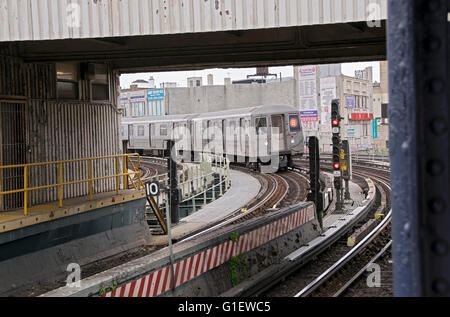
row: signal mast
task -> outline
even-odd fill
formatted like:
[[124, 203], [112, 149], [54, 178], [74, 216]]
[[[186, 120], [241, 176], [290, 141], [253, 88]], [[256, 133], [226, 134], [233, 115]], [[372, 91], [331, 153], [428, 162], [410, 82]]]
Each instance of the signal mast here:
[[343, 190], [342, 182], [341, 159], [341, 151], [342, 147], [340, 133], [340, 121], [343, 119], [340, 115], [340, 101], [336, 99], [332, 101], [331, 110], [332, 136], [333, 156], [332, 160], [334, 181], [334, 186], [336, 190], [336, 197], [337, 197], [335, 210], [342, 210], [343, 205], [342, 188]]

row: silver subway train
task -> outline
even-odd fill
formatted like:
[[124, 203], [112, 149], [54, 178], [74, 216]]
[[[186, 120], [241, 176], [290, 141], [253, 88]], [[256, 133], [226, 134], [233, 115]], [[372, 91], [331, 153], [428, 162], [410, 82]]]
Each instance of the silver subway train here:
[[233, 162], [244, 163], [248, 166], [256, 169], [271, 172], [286, 168], [292, 164], [292, 157], [304, 155], [304, 138], [301, 125], [299, 111], [294, 107], [283, 105], [274, 105], [272, 106], [262, 106], [199, 114], [160, 116], [133, 118], [122, 118], [121, 133], [124, 151], [161, 156], [166, 153], [166, 140], [175, 140], [175, 152], [178, 157], [182, 155], [184, 161], [195, 160], [200, 153], [210, 153], [218, 155], [225, 155]]

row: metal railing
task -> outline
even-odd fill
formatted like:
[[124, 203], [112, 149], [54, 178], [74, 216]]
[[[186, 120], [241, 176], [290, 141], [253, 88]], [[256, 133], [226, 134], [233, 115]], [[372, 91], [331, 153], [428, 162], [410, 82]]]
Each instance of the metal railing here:
[[[28, 196], [30, 192], [43, 189], [58, 188], [58, 197], [59, 207], [63, 207], [63, 186], [88, 183], [89, 189], [89, 200], [93, 200], [94, 182], [97, 181], [115, 178], [116, 193], [119, 194], [120, 186], [120, 178], [123, 177], [123, 189], [127, 189], [129, 185], [128, 179], [135, 189], [140, 190], [144, 187], [141, 180], [140, 163], [140, 158], [139, 154], [124, 154], [122, 155], [116, 155], [79, 159], [58, 161], [37, 163], [4, 166], [0, 166], [0, 172], [8, 169], [23, 168], [23, 188], [18, 188], [13, 190], [1, 191], [0, 196], [3, 196], [18, 193], [23, 193], [24, 211], [24, 215], [27, 215], [28, 209]], [[48, 185], [29, 187], [28, 171], [32, 168], [37, 166], [57, 166], [58, 182]], [[79, 163], [82, 162], [88, 162], [88, 178], [77, 180], [67, 181], [63, 181], [64, 167], [71, 163]], [[115, 170], [115, 174], [111, 175], [94, 177], [94, 163], [102, 160], [114, 160]], [[132, 163], [131, 157], [137, 157], [137, 167]], [[137, 177], [137, 185], [133, 179], [132, 175]]]
[[[222, 196], [224, 191], [228, 190], [231, 185], [230, 176], [230, 163], [228, 159], [222, 156], [210, 154], [202, 154], [201, 165], [191, 166], [186, 169], [181, 173], [177, 175], [178, 179], [178, 187], [181, 191], [182, 195], [181, 203], [191, 200], [196, 212], [195, 199], [200, 196], [203, 196], [204, 204], [206, 204], [207, 197], [207, 192], [212, 191], [212, 201], [216, 199], [215, 191], [216, 187], [219, 191], [218, 196]], [[169, 177], [167, 173], [154, 176], [149, 178], [150, 181], [157, 181], [163, 186], [161, 187], [162, 195], [156, 198], [156, 203], [162, 210], [167, 202], [166, 188], [169, 186]], [[216, 176], [219, 180], [216, 184], [214, 181]], [[206, 164], [206, 169], [202, 168], [202, 164]]]

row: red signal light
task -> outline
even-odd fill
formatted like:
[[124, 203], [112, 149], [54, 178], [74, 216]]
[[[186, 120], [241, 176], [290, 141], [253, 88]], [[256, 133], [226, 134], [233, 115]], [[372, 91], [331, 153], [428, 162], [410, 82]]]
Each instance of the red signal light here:
[[332, 120], [332, 125], [335, 127], [337, 127], [339, 123], [338, 120], [334, 119], [336, 120]]
[[333, 166], [335, 170], [339, 170], [340, 168], [340, 163], [334, 163]]

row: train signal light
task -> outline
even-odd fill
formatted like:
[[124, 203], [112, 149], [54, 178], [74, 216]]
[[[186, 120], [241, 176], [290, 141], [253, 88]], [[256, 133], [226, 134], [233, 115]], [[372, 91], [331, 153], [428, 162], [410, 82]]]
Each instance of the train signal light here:
[[340, 126], [339, 125], [341, 119], [339, 109], [339, 100], [336, 99], [332, 101], [331, 110], [331, 116], [332, 128], [336, 128]]
[[337, 162], [333, 164], [333, 166], [335, 170], [339, 170], [340, 168], [340, 163], [337, 163]]

